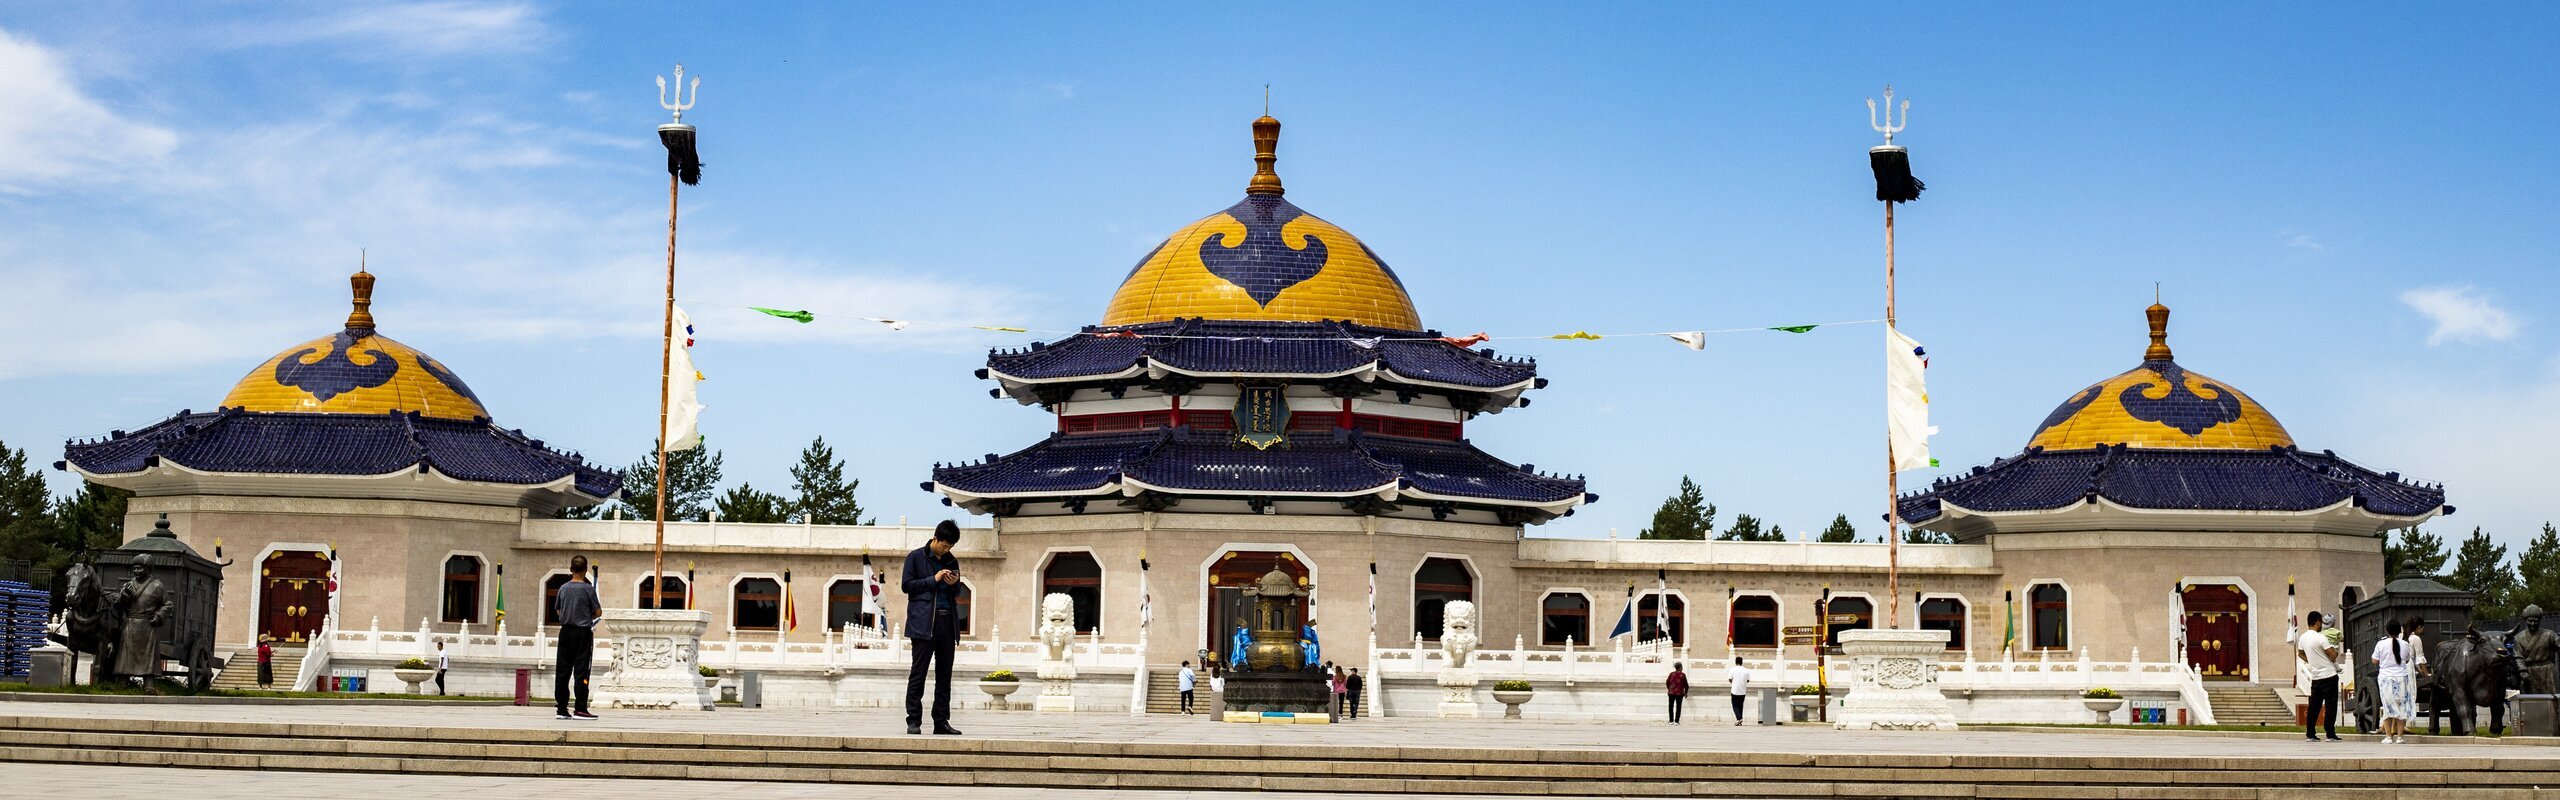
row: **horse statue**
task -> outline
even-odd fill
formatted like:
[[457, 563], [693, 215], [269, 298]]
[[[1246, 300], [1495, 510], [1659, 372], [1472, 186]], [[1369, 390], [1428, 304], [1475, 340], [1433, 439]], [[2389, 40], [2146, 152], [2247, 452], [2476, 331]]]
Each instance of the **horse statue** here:
[[66, 584], [61, 629], [48, 632], [48, 638], [70, 650], [73, 658], [65, 679], [77, 683], [78, 656], [85, 653], [92, 657], [91, 683], [102, 685], [111, 681], [117, 640], [123, 625], [122, 615], [109, 599], [93, 563], [75, 560], [63, 573]]
[[2437, 644], [2432, 664], [2443, 701], [2429, 714], [2449, 712], [2452, 736], [2471, 736], [2477, 727], [2476, 708], [2484, 705], [2491, 710], [2491, 731], [2503, 734], [2506, 692], [2515, 669], [2516, 655], [2509, 646], [2507, 633], [2473, 628], [2458, 637], [2449, 637]]

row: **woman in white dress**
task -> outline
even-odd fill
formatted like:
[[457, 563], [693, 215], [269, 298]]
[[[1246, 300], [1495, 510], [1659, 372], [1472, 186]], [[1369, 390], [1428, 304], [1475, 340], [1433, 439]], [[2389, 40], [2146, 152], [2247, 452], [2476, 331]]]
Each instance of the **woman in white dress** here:
[[2378, 666], [2377, 697], [2381, 707], [2383, 742], [2387, 744], [2400, 743], [2407, 725], [2415, 716], [2414, 694], [2411, 690], [2411, 665], [2412, 647], [2402, 636], [2402, 625], [2397, 621], [2388, 621], [2386, 625], [2386, 636], [2376, 642], [2370, 659]]

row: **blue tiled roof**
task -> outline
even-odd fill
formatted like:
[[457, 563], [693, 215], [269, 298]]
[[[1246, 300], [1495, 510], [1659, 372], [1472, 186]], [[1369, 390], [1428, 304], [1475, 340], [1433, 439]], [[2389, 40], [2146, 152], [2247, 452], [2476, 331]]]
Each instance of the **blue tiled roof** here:
[[578, 456], [549, 449], [540, 442], [481, 420], [448, 420], [397, 412], [378, 414], [259, 412], [226, 409], [213, 413], [182, 413], [134, 433], [66, 444], [66, 461], [91, 474], [118, 474], [143, 470], [154, 456], [191, 469], [214, 472], [335, 475], [380, 475], [422, 465], [458, 480], [509, 485], [541, 485], [574, 475], [576, 490], [600, 499], [620, 490], [621, 478], [617, 472], [588, 466]]
[[2256, 450], [2163, 449], [2103, 446], [2094, 449], [2051, 451], [2035, 448], [1899, 499], [1899, 511], [1906, 522], [1923, 523], [1942, 514], [1946, 503], [1980, 513], [2057, 509], [2098, 497], [2129, 507], [2162, 510], [2308, 511], [2353, 499], [2355, 505], [2382, 516], [2419, 516], [2445, 507], [2442, 487], [2401, 480], [2397, 473], [2376, 473], [2327, 452], [2312, 453], [2285, 446]]
[[[1494, 355], [1491, 350], [1472, 350], [1436, 340], [1440, 333], [1396, 330], [1338, 322], [1218, 321], [1191, 319], [1113, 327], [1088, 326], [1083, 333], [1058, 342], [990, 352], [987, 369], [1005, 376], [1034, 381], [1115, 375], [1150, 362], [1183, 372], [1273, 375], [1328, 375], [1345, 373], [1374, 365], [1410, 379], [1486, 389], [1516, 386], [1536, 380], [1535, 360]], [[1101, 337], [1116, 332], [1136, 332], [1141, 338]], [[1365, 347], [1353, 339], [1379, 339]]]
[[1079, 435], [1056, 435], [1021, 451], [974, 464], [936, 466], [931, 483], [979, 496], [1071, 495], [1092, 492], [1122, 478], [1169, 491], [1231, 496], [1285, 493], [1349, 495], [1400, 487], [1448, 497], [1535, 504], [1551, 504], [1589, 498], [1582, 479], [1539, 474], [1501, 461], [1464, 442], [1417, 440], [1343, 432], [1290, 434], [1286, 444], [1263, 451], [1238, 445], [1232, 433], [1179, 429]]

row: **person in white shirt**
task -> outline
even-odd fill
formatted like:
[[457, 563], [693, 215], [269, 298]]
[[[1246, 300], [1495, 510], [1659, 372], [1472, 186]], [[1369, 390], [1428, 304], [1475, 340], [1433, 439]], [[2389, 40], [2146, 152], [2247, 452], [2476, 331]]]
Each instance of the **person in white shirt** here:
[[2328, 741], [2343, 741], [2336, 735], [2334, 724], [2338, 708], [2339, 682], [2337, 665], [2338, 649], [2324, 633], [2323, 616], [2316, 610], [2308, 613], [2308, 628], [2296, 640], [2297, 658], [2304, 676], [2310, 680], [2309, 705], [2305, 718], [2306, 740], [2318, 741], [2315, 726], [2326, 726]]
[[1194, 715], [1194, 694], [1197, 678], [1190, 661], [1182, 662], [1178, 678], [1178, 687], [1180, 694], [1180, 713], [1187, 715]]
[[1746, 692], [1752, 676], [1751, 671], [1745, 666], [1741, 657], [1737, 656], [1727, 671], [1726, 677], [1730, 687], [1731, 703], [1737, 726], [1742, 725], [1745, 719], [1744, 713]]
[[2402, 625], [2396, 621], [2386, 621], [2386, 636], [2376, 642], [2370, 658], [2377, 666], [2377, 698], [2381, 707], [2384, 744], [2399, 744], [2409, 721], [2414, 718], [2414, 696], [2410, 689], [2412, 649], [2409, 642], [2402, 637]]
[[446, 694], [446, 675], [449, 668], [449, 656], [444, 647], [443, 642], [439, 640], [437, 644], [437, 653], [434, 679], [439, 697]]

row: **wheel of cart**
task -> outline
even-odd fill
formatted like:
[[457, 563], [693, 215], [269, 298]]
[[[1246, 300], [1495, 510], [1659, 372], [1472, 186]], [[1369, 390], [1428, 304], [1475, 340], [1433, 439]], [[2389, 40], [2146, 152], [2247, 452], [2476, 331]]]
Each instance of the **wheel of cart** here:
[[214, 681], [215, 658], [209, 643], [199, 643], [186, 653], [182, 662], [185, 668], [184, 684], [190, 694], [199, 694], [209, 689]]

